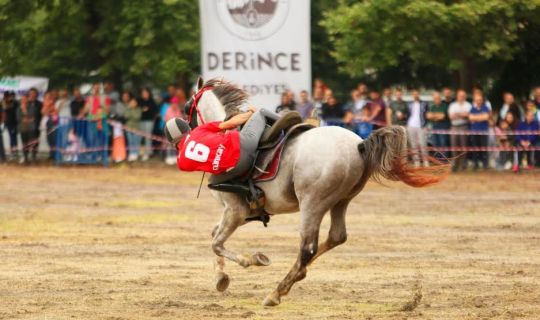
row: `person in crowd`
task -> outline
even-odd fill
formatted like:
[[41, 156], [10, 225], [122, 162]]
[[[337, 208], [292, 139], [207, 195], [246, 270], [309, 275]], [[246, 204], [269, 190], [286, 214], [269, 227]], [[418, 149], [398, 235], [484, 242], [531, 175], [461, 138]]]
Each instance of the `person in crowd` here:
[[60, 90], [59, 91], [59, 97], [55, 104], [55, 107], [60, 118], [67, 118], [71, 117], [70, 102], [69, 94], [67, 89], [62, 89]]
[[448, 87], [444, 87], [442, 90], [443, 100], [448, 106], [453, 102], [455, 101], [452, 89]]
[[24, 163], [28, 164], [29, 162], [28, 154], [31, 147], [30, 144], [35, 138], [35, 131], [36, 133], [35, 125], [36, 123], [34, 118], [36, 114], [34, 110], [28, 110], [28, 97], [24, 95], [21, 97], [20, 106], [17, 112], [17, 117], [19, 132], [21, 135], [22, 146], [23, 156], [18, 163], [22, 164]]
[[329, 88], [327, 88], [324, 92], [324, 98], [323, 98], [325, 103], [327, 103], [328, 102], [330, 98], [334, 97], [333, 90], [332, 90]]
[[313, 93], [313, 97], [312, 99], [315, 110], [321, 110], [324, 103], [324, 91], [320, 88], [315, 88]]
[[390, 88], [384, 88], [383, 93], [383, 98], [382, 98], [384, 102], [387, 107], [390, 106], [390, 105], [393, 100], [392, 93], [392, 89]]
[[[177, 118], [181, 118], [182, 114], [178, 98], [176, 97], [171, 98], [169, 107], [165, 115], [165, 120], [166, 122], [172, 119]], [[166, 152], [165, 163], [169, 165], [174, 165], [176, 162], [176, 149], [169, 143], [165, 142], [164, 147], [166, 148]]]
[[[449, 105], [444, 101], [443, 101], [440, 93], [436, 91], [432, 94], [433, 102], [429, 106], [428, 111], [426, 114], [426, 118], [428, 122], [433, 130], [443, 130], [445, 131], [450, 129], [450, 122], [448, 116], [448, 109]], [[445, 133], [435, 133], [432, 135], [433, 139], [433, 146], [442, 149], [446, 149], [449, 145], [449, 135]], [[436, 152], [440, 159], [445, 159], [449, 156], [448, 152], [445, 150]]]
[[360, 97], [359, 93], [357, 89], [353, 89], [350, 93], [350, 99], [344, 107], [344, 110], [349, 111], [352, 118], [350, 122], [351, 129], [357, 134], [360, 135], [359, 132], [360, 128], [359, 127], [359, 123], [364, 121], [362, 120], [364, 115], [360, 109], [357, 110], [355, 106], [360, 98]]
[[520, 122], [518, 126], [518, 131], [522, 132], [517, 137], [518, 148], [519, 147], [523, 149], [519, 153], [518, 162], [514, 164], [513, 169], [514, 173], [519, 171], [519, 166], [523, 161], [525, 157], [527, 161], [527, 169], [533, 169], [535, 164], [534, 150], [531, 148], [538, 146], [539, 137], [538, 133], [533, 133], [540, 130], [538, 121], [535, 119], [535, 115], [533, 111], [528, 110], [525, 117], [525, 120]]
[[177, 86], [174, 84], [169, 84], [166, 89], [166, 91], [163, 97], [163, 103], [169, 103], [170, 105], [170, 101], [176, 94]]
[[356, 134], [360, 136], [363, 139], [367, 139], [372, 132], [373, 130], [373, 124], [370, 122], [366, 120], [370, 118], [370, 113], [369, 115], [370, 110], [367, 108], [363, 108], [361, 111], [361, 117], [359, 121], [357, 122], [356, 127]]
[[516, 118], [513, 113], [509, 112], [507, 112], [505, 117], [504, 120], [508, 125], [510, 130], [514, 131], [517, 130], [517, 127], [519, 123], [519, 118]]
[[533, 93], [534, 97], [534, 103], [537, 109], [540, 109], [540, 86], [535, 87]]
[[[525, 103], [526, 109], [525, 107], [525, 112], [532, 112], [535, 120], [540, 122], [540, 109], [535, 106], [537, 105], [533, 102], [535, 101], [528, 101]], [[518, 120], [519, 122], [519, 119], [515, 119]]]
[[[473, 102], [472, 107], [470, 110], [468, 118], [470, 126], [470, 130], [473, 131], [470, 139], [472, 147], [479, 148], [486, 148], [488, 145], [488, 139], [489, 123], [491, 111], [484, 100], [483, 94], [479, 92], [476, 92], [473, 97]], [[488, 153], [484, 150], [476, 150], [471, 152], [472, 160], [474, 164], [474, 170], [478, 170], [478, 162], [480, 161], [484, 170], [488, 168]]]
[[[512, 130], [508, 122], [503, 119], [496, 128], [497, 146], [503, 150], [499, 151], [499, 156], [497, 160], [497, 169], [499, 170], [508, 169], [512, 168], [512, 163], [515, 162], [517, 163], [517, 152], [510, 150], [504, 150], [509, 149], [515, 146], [515, 135], [512, 134]], [[512, 115], [509, 112], [508, 115]]]
[[[468, 127], [469, 122], [468, 121], [469, 115], [472, 105], [467, 100], [467, 93], [462, 89], [458, 89], [456, 96], [456, 101], [450, 104], [448, 111], [448, 115], [450, 119], [452, 135], [450, 137], [450, 141], [452, 148], [467, 148], [467, 137], [466, 132], [469, 128]], [[452, 154], [453, 158], [455, 158], [453, 166], [453, 170], [454, 172], [467, 169], [467, 159], [462, 150], [454, 150]]]
[[368, 86], [364, 83], [358, 83], [357, 88], [358, 91], [362, 99], [364, 99], [367, 103], [367, 100], [370, 98], [368, 97], [369, 93]]
[[[177, 100], [179, 99], [174, 96], [173, 97], [167, 101], [163, 100], [162, 101], [161, 105], [159, 107], [159, 116], [157, 120], [157, 130], [154, 130], [153, 134], [156, 135], [162, 135], [166, 120], [166, 115], [171, 105], [171, 101], [174, 97], [174, 100], [179, 101]], [[162, 149], [160, 146], [164, 144], [160, 141], [154, 141], [153, 146], [157, 148]]]
[[314, 88], [312, 100], [314, 110], [312, 114], [313, 116], [313, 121], [316, 126], [318, 121], [320, 126], [321, 124], [322, 126], [322, 107], [324, 103], [324, 91], [320, 88]]
[[315, 78], [314, 81], [314, 93], [316, 89], [320, 89], [323, 93], [328, 89], [329, 89], [327, 85], [325, 84], [323, 80], [319, 78]]
[[113, 119], [120, 122], [124, 122], [125, 120], [124, 115], [126, 110], [128, 106], [129, 105], [125, 103], [121, 97], [117, 101], [113, 103], [113, 100], [111, 100], [111, 105], [110, 109], [109, 118]]
[[95, 120], [97, 114], [100, 108], [102, 112], [109, 113], [111, 104], [110, 98], [106, 95], [101, 95], [101, 86], [99, 83], [95, 83], [92, 87], [91, 94], [86, 98], [84, 114], [87, 114], [90, 120]]
[[346, 117], [347, 118], [349, 114], [349, 111], [346, 111], [333, 95], [328, 97], [327, 102], [323, 104], [322, 109], [322, 117], [326, 124], [330, 126], [339, 126], [344, 127], [344, 125], [347, 121]]
[[56, 108], [55, 104], [54, 95], [50, 92], [46, 92], [43, 99], [43, 103], [42, 112], [44, 119], [46, 119], [45, 123], [45, 127], [47, 135], [47, 141], [49, 148], [49, 160], [57, 160], [58, 155], [57, 151], [56, 142], [57, 132], [55, 129], [59, 124], [59, 114]]
[[91, 94], [86, 99], [83, 114], [85, 114], [88, 120], [85, 124], [85, 130], [83, 139], [87, 147], [95, 149], [91, 154], [92, 159], [98, 159], [108, 155], [108, 148], [104, 148], [109, 139], [108, 135], [106, 135], [105, 129], [106, 123], [104, 123], [111, 109], [111, 99], [106, 95], [101, 93], [101, 86], [99, 83], [95, 83], [92, 87]]
[[4, 105], [0, 104], [0, 164], [6, 162], [6, 157], [4, 143], [3, 139], [4, 121], [5, 114], [3, 110], [3, 106]]
[[419, 167], [422, 162], [425, 167], [429, 165], [426, 148], [427, 144], [424, 129], [426, 122], [426, 115], [428, 107], [427, 103], [420, 99], [420, 93], [418, 89], [414, 89], [411, 91], [412, 101], [408, 103], [408, 110], [407, 129], [409, 142], [412, 149], [415, 153], [413, 155], [413, 159], [415, 167]]
[[152, 94], [149, 88], [146, 87], [141, 89], [141, 96], [138, 101], [138, 105], [139, 105], [142, 111], [141, 119], [140, 124], [140, 129], [146, 135], [144, 136], [145, 146], [144, 153], [142, 157], [142, 161], [147, 161], [152, 153], [152, 141], [151, 137], [153, 130], [155, 121], [158, 115], [158, 108], [152, 96]]
[[[80, 148], [80, 139], [82, 139], [87, 146], [89, 145], [88, 134], [87, 122], [84, 120], [86, 116], [85, 111], [85, 100], [79, 88], [77, 87], [73, 89], [71, 102], [70, 103], [70, 112], [72, 120], [72, 140], [76, 140], [79, 146], [77, 152]], [[78, 156], [73, 155], [71, 158], [75, 160]]]
[[473, 101], [475, 95], [481, 95], [483, 98], [484, 103], [488, 108], [491, 112], [493, 110], [491, 102], [489, 101], [485, 95], [482, 87], [478, 85], [474, 86], [472, 91]]
[[293, 103], [291, 95], [289, 92], [290, 91], [286, 91], [281, 94], [281, 100], [280, 105], [276, 107], [275, 112], [278, 113], [284, 113], [292, 111], [296, 110], [295, 109], [294, 103]]
[[[154, 127], [153, 135], [163, 137], [163, 134], [166, 121], [166, 115], [169, 110], [171, 106], [171, 101], [174, 99], [177, 105], [179, 99], [175, 96], [173, 96], [167, 100], [163, 99], [159, 108], [159, 116], [156, 122], [157, 122], [155, 129]], [[161, 153], [162, 158], [167, 162], [168, 148], [171, 146], [165, 142], [161, 141], [157, 139], [153, 139], [152, 146], [154, 150], [154, 153]], [[180, 113], [179, 118], [183, 117]]]
[[[527, 101], [525, 104], [526, 108], [526, 112], [532, 112], [533, 116], [533, 118], [540, 126], [540, 107], [539, 109], [534, 101]], [[540, 150], [535, 151], [535, 159], [540, 159]], [[536, 166], [540, 166], [540, 161], [535, 161], [536, 165]], [[540, 93], [540, 90], [537, 91]], [[536, 88], [539, 89], [540, 87]]]
[[115, 89], [115, 86], [113, 82], [109, 80], [108, 80], [103, 83], [103, 90], [104, 94], [108, 99], [110, 101], [110, 105], [111, 109], [119, 102], [120, 102], [120, 96], [119, 92]]
[[303, 89], [300, 93], [298, 107], [297, 105], [297, 110], [300, 114], [303, 120], [304, 119], [305, 120], [312, 117], [314, 109], [313, 104], [309, 99], [308, 91], [304, 90]]
[[187, 101], [186, 97], [186, 93], [185, 90], [179, 87], [175, 89], [175, 96], [178, 100], [178, 103], [180, 107], [181, 117], [181, 118], [185, 119], [186, 117], [185, 113], [184, 115], [184, 110], [182, 106], [184, 106]]
[[296, 110], [296, 105], [297, 105], [294, 92], [291, 90], [287, 90], [287, 93], [289, 97], [289, 101], [291, 102], [291, 106], [292, 110]]
[[515, 101], [513, 94], [509, 92], [505, 92], [503, 95], [503, 104], [499, 112], [499, 121], [500, 121], [506, 118], [507, 113], [512, 113], [514, 117], [514, 119], [522, 119], [523, 117], [523, 111], [521, 108]]
[[390, 104], [389, 108], [387, 108], [387, 117], [388, 125], [395, 125], [406, 126], [407, 124], [408, 113], [409, 111], [407, 103], [403, 99], [403, 93], [401, 88], [395, 88], [395, 99]]
[[34, 122], [32, 128], [35, 131], [29, 137], [36, 142], [29, 145], [29, 150], [31, 158], [29, 160], [34, 164], [37, 160], [37, 153], [39, 145], [40, 127], [41, 122], [42, 118], [42, 102], [38, 100], [38, 92], [36, 88], [31, 88], [28, 92], [27, 108], [28, 118], [32, 118]]
[[363, 83], [359, 83], [357, 86], [356, 90], [358, 91], [358, 98], [355, 102], [354, 111], [353, 113], [357, 114], [361, 114], [360, 110], [361, 111], [369, 101], [368, 93], [368, 89], [367, 85]]
[[138, 104], [137, 100], [133, 96], [130, 91], [125, 91], [122, 95], [122, 102], [128, 105], [125, 111], [124, 115], [126, 123], [125, 122], [127, 141], [128, 139], [128, 162], [132, 162], [137, 160], [139, 155], [140, 147], [140, 135], [134, 131], [139, 129], [140, 125], [140, 121], [142, 116], [142, 111]]
[[[4, 120], [3, 118], [4, 125], [7, 130], [9, 137], [10, 156], [11, 160], [16, 160], [18, 154], [17, 147], [18, 143], [17, 139], [18, 133], [18, 128], [17, 114], [19, 107], [17, 100], [16, 102], [15, 92], [11, 91], [4, 91], [4, 97], [2, 103], [2, 107], [4, 115]], [[0, 139], [3, 137], [0, 135]]]
[[370, 93], [370, 99], [364, 107], [369, 109], [370, 118], [366, 121], [372, 122], [374, 125], [374, 130], [386, 126], [386, 106], [383, 100], [381, 99], [380, 94], [377, 90], [372, 90]]
[[81, 119], [85, 117], [83, 113], [85, 104], [85, 100], [81, 93], [80, 89], [76, 87], [73, 91], [73, 95], [72, 99], [70, 103], [70, 107], [71, 117], [77, 119]]

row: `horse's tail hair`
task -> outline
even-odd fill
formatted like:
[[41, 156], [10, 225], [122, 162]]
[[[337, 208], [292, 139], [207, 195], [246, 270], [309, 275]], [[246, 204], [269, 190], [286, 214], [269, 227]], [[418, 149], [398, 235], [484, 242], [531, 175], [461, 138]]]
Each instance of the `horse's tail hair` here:
[[422, 167], [415, 167], [410, 165], [408, 161], [408, 157], [416, 153], [407, 149], [407, 135], [404, 127], [396, 126], [391, 126], [374, 131], [369, 137], [358, 145], [358, 149], [365, 163], [365, 167], [361, 182], [365, 183], [369, 178], [373, 178], [375, 181], [380, 182], [382, 177], [394, 181], [401, 181], [413, 187], [422, 187], [440, 182], [446, 178], [450, 170], [450, 165], [430, 156], [424, 156], [424, 159], [430, 163], [430, 166]]

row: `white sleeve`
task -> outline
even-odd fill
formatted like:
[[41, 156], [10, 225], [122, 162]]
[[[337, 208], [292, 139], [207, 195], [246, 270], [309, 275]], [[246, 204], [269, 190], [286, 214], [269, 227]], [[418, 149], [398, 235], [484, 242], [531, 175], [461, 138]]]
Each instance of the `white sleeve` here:
[[448, 109], [448, 114], [450, 115], [455, 113], [456, 103], [454, 102], [452, 103], [451, 103]]

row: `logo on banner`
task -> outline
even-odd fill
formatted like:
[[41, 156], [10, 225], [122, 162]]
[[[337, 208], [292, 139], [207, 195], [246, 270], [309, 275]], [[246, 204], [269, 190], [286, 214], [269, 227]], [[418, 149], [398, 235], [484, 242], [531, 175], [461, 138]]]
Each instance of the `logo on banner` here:
[[255, 41], [264, 39], [269, 37], [278, 31], [283, 25], [286, 20], [289, 10], [289, 0], [216, 0], [216, 5], [217, 13], [221, 22], [228, 31], [234, 35], [242, 39]]

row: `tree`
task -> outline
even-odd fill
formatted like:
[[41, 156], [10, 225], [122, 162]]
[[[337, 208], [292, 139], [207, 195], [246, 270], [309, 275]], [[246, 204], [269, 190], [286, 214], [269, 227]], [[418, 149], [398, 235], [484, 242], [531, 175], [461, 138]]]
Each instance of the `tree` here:
[[0, 0], [0, 74], [28, 74], [41, 75], [50, 78], [52, 86], [57, 86], [78, 83], [98, 78], [109, 78], [118, 83], [129, 81], [139, 84], [146, 82], [160, 84], [175, 81], [185, 84], [188, 75], [199, 70], [199, 29], [197, 1], [187, 0], [163, 0], [159, 1], [125, 0], [110, 1], [106, 0], [22, 0], [18, 1]]
[[[387, 70], [398, 67], [404, 61], [409, 61], [412, 72], [428, 68], [432, 68], [445, 72], [450, 75], [456, 72], [459, 86], [470, 89], [476, 80], [485, 80], [498, 71], [485, 68], [491, 61], [510, 61], [520, 49], [517, 45], [520, 33], [529, 27], [528, 23], [540, 15], [540, 0], [480, 0], [458, 1], [400, 0], [384, 0], [382, 1], [362, 1], [351, 4], [341, 0], [336, 8], [326, 13], [322, 24], [326, 29], [334, 47], [333, 54], [339, 64], [342, 71], [352, 76], [362, 76], [382, 73]], [[483, 69], [482, 75], [477, 73], [477, 69]]]

